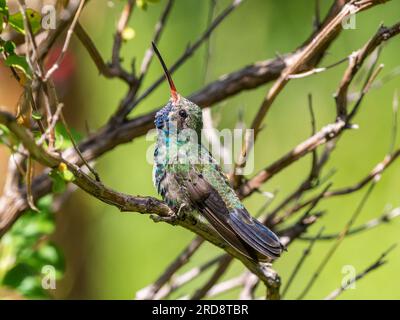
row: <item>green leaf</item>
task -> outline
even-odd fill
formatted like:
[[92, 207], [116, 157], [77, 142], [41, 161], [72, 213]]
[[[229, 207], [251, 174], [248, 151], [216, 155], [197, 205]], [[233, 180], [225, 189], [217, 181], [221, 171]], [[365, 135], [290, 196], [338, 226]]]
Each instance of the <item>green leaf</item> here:
[[2, 283], [7, 286], [14, 288], [17, 288], [21, 283], [25, 277], [34, 275], [35, 274], [35, 270], [27, 264], [21, 263], [22, 264], [18, 264], [9, 270], [4, 277]]
[[[56, 149], [63, 150], [67, 149], [68, 148], [73, 147], [73, 144], [64, 126], [60, 123], [58, 123], [55, 128], [55, 145]], [[75, 142], [79, 142], [83, 137], [83, 135], [74, 129], [70, 128], [71, 135]]]
[[44, 210], [40, 199], [37, 204], [37, 206], [40, 212], [29, 210], [22, 215], [15, 223], [11, 231], [12, 236], [21, 236], [26, 239], [27, 238], [38, 238], [43, 236], [53, 234], [55, 227], [53, 214], [49, 211]]
[[[41, 198], [37, 203], [40, 213], [29, 209], [19, 218], [13, 226], [0, 240], [0, 252], [5, 261], [10, 261], [0, 267], [0, 286], [9, 287], [28, 298], [49, 298], [49, 294], [42, 286], [42, 280], [44, 275], [43, 266], [54, 266], [56, 279], [60, 279], [63, 275], [65, 268], [65, 260], [63, 254], [55, 244], [48, 241], [48, 236], [54, 232], [55, 224], [52, 210], [53, 196], [49, 195]], [[55, 176], [61, 176], [57, 171]]]
[[4, 125], [2, 124], [0, 124], [0, 136], [5, 136], [5, 137], [9, 135], [10, 133], [9, 129]]
[[[37, 237], [45, 235], [49, 235], [53, 233], [55, 227], [53, 222], [46, 219], [36, 219], [32, 221], [32, 219], [26, 225], [22, 232], [21, 232], [26, 238], [31, 237]], [[31, 213], [33, 214], [40, 215], [40, 213]]]
[[25, 57], [16, 55], [15, 54], [7, 57], [7, 58], [5, 61], [5, 65], [9, 67], [13, 67], [18, 69], [22, 71], [27, 77], [31, 78], [31, 71]]
[[[36, 34], [41, 28], [41, 17], [40, 13], [32, 9], [26, 9], [26, 12], [27, 18], [31, 26], [33, 34]], [[8, 20], [10, 26], [17, 31], [23, 34], [25, 34], [25, 30], [24, 26], [23, 17], [21, 12], [18, 12], [12, 15], [9, 15]]]
[[6, 144], [9, 146], [15, 146], [18, 142], [18, 140], [12, 132], [10, 132], [8, 128], [4, 125], [0, 124], [0, 143]]
[[49, 297], [47, 293], [42, 287], [41, 278], [39, 275], [37, 275], [33, 276], [25, 277], [17, 288], [19, 292], [23, 294], [25, 297], [33, 299], [48, 299]]
[[14, 42], [10, 41], [6, 41], [3, 46], [6, 53], [10, 54], [8, 55], [13, 55], [15, 54], [15, 50], [16, 46]]
[[38, 257], [42, 263], [41, 269], [44, 265], [51, 265], [58, 271], [59, 271], [63, 272], [65, 267], [65, 262], [64, 257], [61, 250], [55, 245], [53, 243], [49, 243], [40, 247], [38, 251], [36, 252]]
[[7, 18], [9, 13], [8, 11], [8, 7], [7, 2], [6, 0], [0, 0], [0, 13], [3, 15]]
[[42, 118], [42, 114], [41, 114], [38, 112], [34, 111], [33, 113], [32, 111], [32, 118], [36, 120], [41, 120]]
[[37, 207], [40, 211], [40, 212], [48, 215], [52, 214], [52, 212], [53, 196], [49, 195], [46, 195], [38, 200], [37, 203]]
[[60, 174], [63, 179], [67, 182], [71, 182], [75, 180], [75, 177], [71, 171], [67, 169], [66, 169], [62, 171], [59, 171]]
[[49, 175], [53, 183], [52, 184], [52, 192], [55, 193], [63, 193], [66, 189], [66, 182], [61, 175], [60, 175], [58, 170], [54, 169], [49, 173]]

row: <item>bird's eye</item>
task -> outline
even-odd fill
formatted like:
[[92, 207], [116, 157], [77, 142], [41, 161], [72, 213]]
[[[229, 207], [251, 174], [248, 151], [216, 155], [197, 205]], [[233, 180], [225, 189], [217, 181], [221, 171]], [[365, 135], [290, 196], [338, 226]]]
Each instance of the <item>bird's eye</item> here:
[[187, 112], [184, 110], [180, 110], [179, 113], [180, 117], [185, 118], [183, 119], [187, 118]]

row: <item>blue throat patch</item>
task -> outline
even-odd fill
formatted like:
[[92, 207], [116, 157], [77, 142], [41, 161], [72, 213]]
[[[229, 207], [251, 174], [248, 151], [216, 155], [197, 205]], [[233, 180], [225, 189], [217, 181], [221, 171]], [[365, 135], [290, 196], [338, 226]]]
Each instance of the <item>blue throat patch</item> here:
[[168, 104], [156, 113], [155, 119], [154, 123], [157, 129], [162, 129], [164, 125], [168, 123], [168, 116], [170, 112], [172, 109], [172, 104], [169, 102]]

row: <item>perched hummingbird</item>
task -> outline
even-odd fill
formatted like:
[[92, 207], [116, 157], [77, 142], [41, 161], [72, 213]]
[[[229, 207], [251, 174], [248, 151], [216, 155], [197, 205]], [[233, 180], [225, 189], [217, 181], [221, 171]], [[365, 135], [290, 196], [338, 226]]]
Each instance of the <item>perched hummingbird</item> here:
[[243, 255], [250, 259], [257, 261], [270, 261], [280, 256], [284, 247], [274, 233], [250, 215], [235, 193], [221, 169], [208, 150], [201, 144], [202, 112], [199, 106], [181, 96], [176, 90], [174, 83], [157, 48], [153, 42], [153, 48], [160, 61], [169, 84], [171, 95], [169, 102], [155, 115], [155, 125], [157, 129], [157, 141], [154, 156], [153, 182], [158, 192], [167, 203], [171, 207], [180, 214], [181, 209], [194, 209], [200, 213], [226, 242]]

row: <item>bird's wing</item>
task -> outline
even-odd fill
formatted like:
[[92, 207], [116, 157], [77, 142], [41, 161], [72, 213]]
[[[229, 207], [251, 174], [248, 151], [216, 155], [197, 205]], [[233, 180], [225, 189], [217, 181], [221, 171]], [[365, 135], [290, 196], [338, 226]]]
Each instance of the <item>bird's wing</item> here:
[[188, 196], [193, 205], [198, 209], [220, 236], [229, 244], [249, 259], [256, 260], [257, 256], [252, 248], [236, 234], [228, 223], [229, 215], [229, 211], [219, 193], [205, 180], [203, 176], [191, 169], [188, 175], [190, 178], [183, 181]]
[[[233, 247], [247, 257], [254, 260], [268, 260], [278, 258], [282, 250], [282, 246], [275, 234], [266, 227], [251, 217], [247, 211], [240, 203], [230, 186], [225, 184], [227, 183], [221, 171], [215, 170], [208, 170], [198, 171], [199, 167], [194, 166], [186, 175], [182, 182], [192, 203], [204, 216], [219, 234]], [[227, 204], [229, 197], [231, 203], [238, 201], [238, 208], [231, 209], [233, 207]]]

